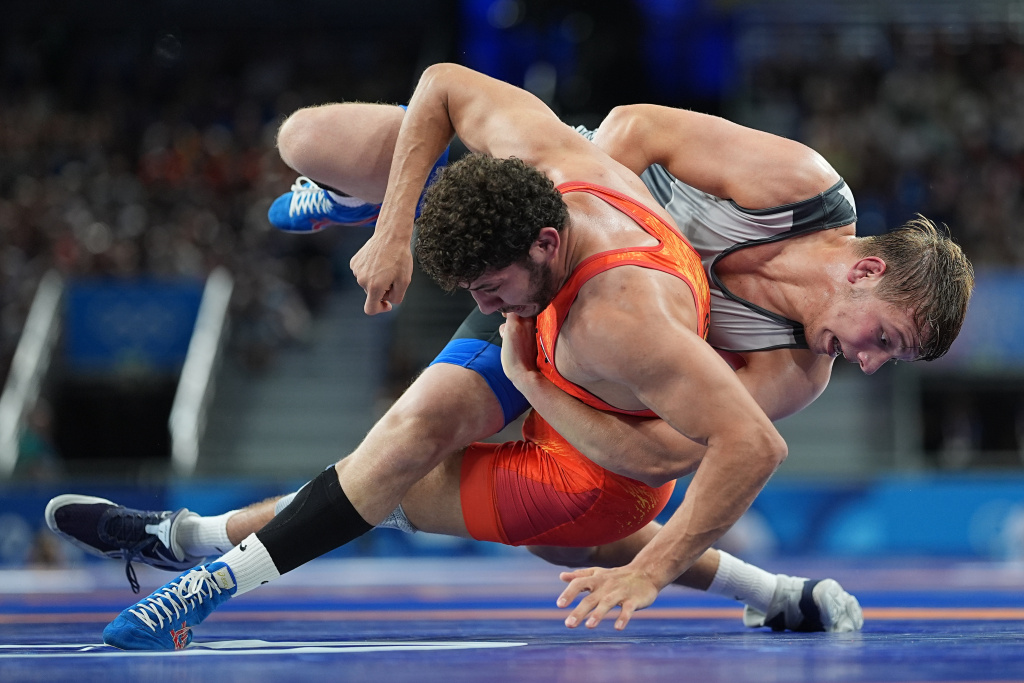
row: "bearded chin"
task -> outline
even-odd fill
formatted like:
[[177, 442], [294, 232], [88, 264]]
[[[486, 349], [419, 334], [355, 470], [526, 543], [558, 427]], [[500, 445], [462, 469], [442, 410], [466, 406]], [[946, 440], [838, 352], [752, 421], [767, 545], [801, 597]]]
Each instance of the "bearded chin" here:
[[548, 267], [538, 264], [531, 264], [530, 269], [530, 303], [537, 305], [541, 311], [548, 306], [558, 292], [552, 270]]

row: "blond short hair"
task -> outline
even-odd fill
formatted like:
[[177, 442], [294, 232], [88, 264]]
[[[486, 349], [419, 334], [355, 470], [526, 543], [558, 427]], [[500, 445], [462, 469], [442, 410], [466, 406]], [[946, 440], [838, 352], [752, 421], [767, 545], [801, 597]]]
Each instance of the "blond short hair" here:
[[918, 359], [929, 361], [945, 355], [960, 332], [974, 285], [974, 269], [960, 247], [952, 239], [945, 224], [941, 229], [931, 220], [919, 215], [896, 229], [881, 235], [865, 237], [857, 241], [860, 257], [876, 256], [886, 263], [885, 273], [876, 291], [879, 298], [898, 307], [911, 309], [921, 341]]

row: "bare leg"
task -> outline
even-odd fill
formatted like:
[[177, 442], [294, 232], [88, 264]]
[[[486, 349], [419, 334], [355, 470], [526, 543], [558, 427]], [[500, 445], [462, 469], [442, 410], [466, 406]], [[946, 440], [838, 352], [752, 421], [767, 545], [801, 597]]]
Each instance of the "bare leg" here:
[[252, 504], [238, 511], [228, 519], [226, 527], [229, 540], [233, 545], [237, 545], [249, 535], [266, 525], [274, 516], [276, 503], [281, 497], [276, 497]]
[[[462, 456], [460, 452], [451, 456], [411, 487], [401, 503], [410, 521], [419, 531], [470, 538], [463, 518], [459, 491]], [[574, 548], [546, 546], [528, 546], [530, 552], [550, 563], [568, 567], [598, 566], [603, 567], [615, 567], [628, 564], [662, 526], [653, 521], [643, 529], [622, 540], [602, 546]], [[273, 519], [276, 497], [252, 505], [236, 513], [228, 522], [228, 537], [235, 545]], [[680, 576], [674, 583], [681, 586], [706, 591], [713, 580], [719, 564], [719, 552], [713, 548], [705, 552], [690, 569]], [[343, 460], [337, 466], [339, 471], [344, 469], [347, 463]]]
[[[461, 451], [455, 451], [469, 443], [482, 440], [500, 431], [504, 423], [503, 411], [487, 384], [477, 372], [442, 363], [429, 367], [378, 422], [355, 451], [334, 465], [343, 488], [358, 511], [370, 524], [378, 524], [401, 503], [415, 526], [423, 531], [469, 537], [462, 518], [459, 490]], [[250, 505], [227, 518], [228, 539], [236, 545], [273, 519], [278, 496]]]
[[411, 487], [447, 458], [470, 443], [481, 440], [499, 431], [505, 423], [500, 404], [483, 378], [473, 370], [441, 363], [428, 367], [379, 421], [356, 450], [336, 466], [342, 489], [365, 521], [377, 525], [400, 504]]
[[451, 456], [411, 487], [401, 503], [404, 512], [414, 527], [424, 532], [471, 538], [465, 523], [462, 509], [460, 492], [462, 456], [462, 451]]
[[[458, 452], [447, 458], [424, 477], [412, 486], [402, 501], [403, 510], [416, 529], [424, 532], [465, 537], [470, 538], [463, 518], [460, 495], [460, 485], [462, 453]], [[227, 532], [230, 541], [234, 546], [267, 524], [275, 515], [277, 502], [284, 496], [279, 496], [255, 503], [235, 512], [227, 521]], [[347, 458], [336, 465], [338, 471], [343, 472], [348, 462]]]
[[359, 103], [340, 103], [300, 109], [288, 117], [279, 129], [277, 142], [281, 159], [292, 168], [317, 182], [368, 202], [377, 203], [383, 201], [396, 140], [404, 112], [399, 106]]
[[[585, 548], [556, 548], [545, 546], [529, 546], [530, 552], [554, 564], [571, 567], [597, 566], [610, 568], [622, 566], [629, 563], [636, 555], [653, 537], [662, 526], [658, 523], [652, 522], [641, 530], [619, 541], [601, 546]], [[676, 579], [673, 584], [704, 591], [711, 585], [719, 566], [719, 552], [712, 547], [704, 553], [690, 568]]]

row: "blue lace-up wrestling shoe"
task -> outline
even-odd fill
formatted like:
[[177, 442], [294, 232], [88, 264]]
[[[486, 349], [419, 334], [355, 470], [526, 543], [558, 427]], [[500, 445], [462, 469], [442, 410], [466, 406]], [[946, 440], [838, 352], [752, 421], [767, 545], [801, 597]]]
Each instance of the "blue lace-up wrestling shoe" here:
[[861, 630], [863, 623], [863, 612], [858, 600], [833, 579], [813, 580], [779, 574], [777, 586], [767, 614], [749, 606], [745, 608], [743, 618], [744, 624], [749, 627], [769, 626], [773, 631], [823, 632], [848, 632]]
[[380, 204], [362, 204], [352, 207], [343, 205], [337, 202], [323, 189], [307, 177], [299, 177], [292, 186], [290, 191], [277, 198], [272, 204], [268, 212], [268, 218], [271, 224], [283, 231], [300, 233], [317, 232], [330, 225], [339, 224], [358, 226], [374, 226], [381, 209]]
[[222, 562], [214, 562], [185, 572], [144, 599], [126, 609], [103, 630], [103, 640], [105, 644], [125, 650], [167, 650], [184, 649], [193, 640], [192, 628], [198, 625], [220, 605], [236, 593], [237, 587], [233, 574], [228, 566]]
[[184, 508], [174, 511], [146, 511], [127, 508], [102, 498], [66, 493], [51, 500], [45, 510], [45, 519], [50, 529], [76, 546], [94, 555], [126, 561], [126, 575], [134, 593], [138, 593], [139, 588], [132, 562], [137, 561], [163, 570], [180, 571], [191, 568], [203, 561], [203, 557], [188, 556], [175, 541], [175, 528], [184, 519], [195, 514]]

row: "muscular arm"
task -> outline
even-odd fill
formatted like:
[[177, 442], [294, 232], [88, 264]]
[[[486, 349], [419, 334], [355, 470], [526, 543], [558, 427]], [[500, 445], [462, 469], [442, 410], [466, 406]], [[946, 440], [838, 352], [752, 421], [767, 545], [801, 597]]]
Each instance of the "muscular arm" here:
[[825, 190], [839, 180], [839, 176], [821, 155], [801, 143], [739, 125], [722, 118], [686, 110], [646, 104], [620, 106], [610, 112], [595, 133], [594, 144], [639, 175], [653, 164], [661, 164], [676, 178], [707, 193], [734, 201], [741, 206], [752, 209], [767, 208], [805, 199]]
[[[503, 331], [502, 360], [506, 373], [534, 409], [581, 453], [608, 470], [657, 486], [690, 473], [698, 466], [706, 451], [706, 446], [689, 439], [663, 420], [608, 413], [590, 407], [557, 388], [537, 370], [533, 321], [511, 316]], [[747, 364], [734, 373], [743, 386], [771, 420], [777, 420], [797, 412], [811, 403], [824, 389], [828, 382], [832, 361], [829, 357], [817, 357], [805, 350], [780, 349], [774, 351], [746, 354]]]
[[400, 303], [411, 278], [412, 262], [410, 248], [416, 205], [434, 162], [456, 133], [470, 150], [502, 158], [516, 156], [546, 174], [555, 184], [571, 179], [583, 179], [623, 191], [648, 194], [640, 179], [564, 125], [542, 101], [524, 90], [454, 64], [436, 64], [425, 70], [414, 92], [397, 136], [383, 203], [374, 234], [350, 262], [358, 283], [368, 293], [364, 310], [369, 314], [390, 310], [390, 303]]
[[[840, 178], [821, 156], [801, 143], [741, 126], [718, 117], [655, 105], [632, 105], [615, 108], [602, 122], [593, 142], [637, 174], [655, 163], [665, 166], [675, 177], [708, 193], [731, 199], [748, 208], [766, 208], [805, 199], [832, 186]], [[539, 375], [522, 374], [513, 378], [533, 406], [578, 449], [608, 469], [657, 485], [693, 470], [704, 455], [705, 448], [681, 435], [667, 423], [602, 413], [558, 392]], [[805, 408], [824, 390], [830, 375], [832, 360], [804, 350], [782, 349], [744, 354], [745, 365], [736, 372], [738, 379], [771, 420], [783, 418]]]
[[[734, 373], [692, 329], [692, 312], [687, 311], [678, 287], [686, 285], [668, 275], [620, 267], [585, 284], [560, 336], [560, 349], [571, 339], [572, 351], [591, 363], [580, 371], [632, 389], [633, 395], [686, 437], [707, 447], [682, 503], [661, 533], [637, 555], [628, 570], [641, 573], [656, 592], [679, 576], [744, 513], [786, 455], [785, 443]], [[650, 295], [639, 301], [629, 293], [639, 291]], [[629, 355], [617, 351], [624, 347], [635, 350]], [[615, 599], [602, 591], [598, 600]], [[596, 590], [581, 605], [594, 597]]]

